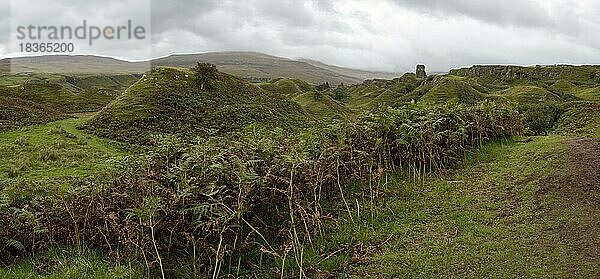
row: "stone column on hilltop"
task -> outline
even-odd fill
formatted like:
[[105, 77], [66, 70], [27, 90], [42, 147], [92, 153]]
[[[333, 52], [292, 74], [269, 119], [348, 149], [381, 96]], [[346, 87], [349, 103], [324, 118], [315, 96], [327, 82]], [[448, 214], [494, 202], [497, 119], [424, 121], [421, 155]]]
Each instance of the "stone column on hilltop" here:
[[416, 72], [416, 77], [419, 78], [427, 78], [426, 69], [425, 65], [417, 65]]

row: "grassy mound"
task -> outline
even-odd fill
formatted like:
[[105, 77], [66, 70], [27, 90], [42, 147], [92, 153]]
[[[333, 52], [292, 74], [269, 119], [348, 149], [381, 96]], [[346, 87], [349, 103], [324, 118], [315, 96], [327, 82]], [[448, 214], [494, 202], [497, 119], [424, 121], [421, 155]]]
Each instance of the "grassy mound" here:
[[137, 81], [138, 76], [134, 75], [92, 75], [90, 74], [78, 75], [45, 74], [37, 73], [31, 74], [4, 74], [0, 75], [0, 86], [6, 86], [11, 89], [2, 91], [3, 96], [23, 99], [43, 105], [65, 113], [74, 113], [98, 111], [104, 107], [113, 100], [124, 90]]
[[329, 96], [320, 92], [313, 92], [315, 91], [301, 94], [292, 99], [292, 100], [300, 105], [305, 111], [309, 116], [317, 120], [322, 119], [341, 118], [345, 118], [353, 115], [353, 112], [342, 104], [334, 100]]
[[[419, 86], [423, 80], [418, 78], [413, 74], [406, 74], [401, 77], [391, 80], [372, 80], [366, 81], [362, 84], [353, 86], [347, 86], [343, 88], [346, 92], [347, 97], [345, 101], [348, 106], [353, 109], [372, 109], [380, 105], [387, 105], [395, 107], [404, 102], [408, 102], [415, 99], [410, 93], [414, 91]], [[418, 99], [420, 95], [415, 98]], [[339, 88], [334, 90], [340, 90]]]
[[101, 89], [120, 90], [124, 90], [130, 86], [138, 80], [138, 76], [134, 75], [85, 75], [87, 76], [71, 77], [67, 77], [66, 79], [78, 87], [85, 89]]
[[148, 144], [155, 134], [180, 134], [185, 137], [202, 136], [212, 134], [222, 134], [237, 130], [255, 122], [271, 127], [293, 128], [304, 125], [306, 118], [301, 108], [283, 96], [265, 91], [238, 78], [224, 73], [219, 73], [216, 79], [209, 81], [208, 90], [202, 92], [195, 82], [195, 73], [189, 69], [157, 68], [146, 74], [143, 78], [128, 89], [113, 102], [96, 114], [84, 127], [99, 135], [128, 142]]
[[437, 78], [432, 81], [433, 83], [431, 89], [419, 99], [420, 102], [429, 103], [436, 103], [457, 102], [471, 104], [487, 99], [485, 95], [473, 87], [466, 79], [452, 76], [443, 76]]
[[572, 92], [576, 89], [576, 85], [571, 82], [567, 80], [559, 80], [550, 86], [551, 89], [555, 91], [560, 92], [572, 94]]
[[527, 85], [529, 86], [515, 86], [505, 90], [497, 92], [495, 95], [520, 104], [548, 103], [562, 103], [563, 101], [561, 97], [543, 88], [535, 86]]
[[1, 94], [4, 90], [0, 90], [0, 131], [4, 131], [29, 125], [51, 122], [60, 119], [65, 118], [65, 115], [49, 107], [29, 101], [16, 98], [6, 97]]
[[582, 100], [596, 102], [600, 102], [600, 87], [596, 84], [589, 86], [574, 86], [568, 90], [562, 91], [560, 92], [566, 92]]
[[39, 104], [43, 105], [63, 113], [72, 113], [97, 111], [102, 108], [115, 97], [113, 92], [107, 93], [104, 91], [86, 91], [82, 93], [76, 93], [57, 83], [35, 82], [33, 83], [27, 83], [17, 86], [12, 87], [2, 92], [2, 96], [17, 98]]
[[313, 87], [309, 84], [303, 81], [295, 79], [279, 78], [271, 81], [267, 83], [258, 84], [259, 87], [266, 91], [276, 94], [281, 94], [292, 98], [313, 90]]
[[556, 123], [555, 127], [557, 132], [587, 136], [593, 137], [600, 134], [600, 104], [591, 102], [571, 102], [566, 105], [565, 111]]
[[266, 83], [259, 84], [258, 86], [266, 91], [276, 95], [285, 96], [300, 105], [302, 108], [311, 119], [319, 121], [320, 120], [335, 118], [345, 118], [353, 114], [351, 110], [347, 108], [341, 103], [335, 100], [325, 92], [317, 92], [313, 86], [303, 81], [295, 79], [279, 78]]

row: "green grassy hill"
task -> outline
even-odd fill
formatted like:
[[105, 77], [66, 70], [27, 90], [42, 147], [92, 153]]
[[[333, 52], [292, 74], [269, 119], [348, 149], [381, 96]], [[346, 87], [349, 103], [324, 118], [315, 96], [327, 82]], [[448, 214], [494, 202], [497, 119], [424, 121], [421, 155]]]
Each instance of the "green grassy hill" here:
[[401, 78], [390, 80], [370, 80], [357, 85], [349, 85], [344, 88], [345, 94], [349, 97], [343, 101], [351, 109], [371, 109], [379, 105], [397, 106], [407, 102], [414, 101], [432, 104], [450, 102], [473, 103], [484, 100], [510, 101], [521, 105], [539, 103], [560, 103], [579, 100], [594, 101], [600, 100], [600, 66], [546, 66], [530, 67], [508, 66], [472, 66], [474, 67], [452, 70], [446, 75], [433, 75], [424, 80], [414, 78], [413, 74], [406, 74]]
[[36, 82], [34, 83], [28, 83], [10, 88], [3, 93], [9, 97], [17, 98], [29, 101], [43, 105], [64, 113], [72, 113], [96, 111], [105, 106], [115, 96], [105, 95], [100, 92], [93, 93], [88, 91], [87, 97], [83, 94], [79, 94], [71, 91], [62, 85], [55, 83]]
[[270, 81], [271, 82], [258, 84], [257, 86], [273, 94], [285, 96], [300, 105], [310, 119], [320, 121], [335, 118], [345, 118], [350, 116], [354, 113], [341, 103], [331, 98], [328, 94], [321, 92], [316, 92], [313, 86], [303, 81], [296, 79], [278, 78]]
[[292, 100], [297, 103], [302, 107], [309, 117], [319, 121], [334, 118], [346, 118], [351, 117], [354, 113], [349, 109], [339, 102], [334, 100], [329, 96], [320, 92], [311, 91], [293, 97]]
[[101, 109], [117, 97], [121, 92], [132, 84], [139, 78], [134, 75], [90, 75], [92, 74], [80, 75], [44, 74], [35, 73], [37, 74], [4, 74], [0, 75], [0, 86], [5, 86], [6, 90], [0, 91], [0, 96], [15, 98], [36, 103], [64, 113], [94, 112]]
[[35, 124], [45, 123], [55, 121], [66, 117], [65, 115], [58, 111], [46, 106], [33, 102], [17, 98], [6, 97], [1, 93], [7, 89], [0, 89], [0, 131], [3, 131]]
[[132, 75], [117, 75], [113, 76], [95, 75], [78, 76], [55, 74], [6, 74], [0, 74], [0, 109], [2, 113], [0, 117], [0, 130], [6, 130], [36, 124], [49, 122], [66, 117], [64, 114], [97, 111], [116, 98], [120, 91], [134, 82], [138, 78]]
[[381, 80], [379, 79], [366, 81], [359, 85], [349, 85], [333, 90], [341, 90], [346, 92], [341, 94], [347, 96], [342, 100], [352, 109], [371, 109], [381, 105], [386, 105], [395, 106], [404, 102], [409, 102], [413, 99], [410, 94], [411, 92], [415, 91], [423, 81], [423, 79], [416, 78], [414, 74], [406, 74], [401, 77], [391, 80]]
[[493, 95], [521, 104], [544, 103], [561, 103], [564, 101], [561, 97], [554, 93], [542, 88], [535, 86], [528, 85], [524, 86], [518, 85], [520, 86], [513, 86], [508, 89], [496, 92]]
[[217, 78], [209, 82], [209, 90], [201, 91], [195, 81], [193, 71], [189, 69], [167, 68], [158, 68], [149, 72], [114, 101], [95, 115], [84, 127], [90, 131], [109, 138], [138, 143], [149, 143], [153, 134], [179, 134], [185, 137], [204, 136], [212, 134], [222, 134], [237, 130], [255, 122], [271, 127], [292, 128], [305, 125], [307, 119], [301, 108], [281, 95], [270, 93], [229, 74], [219, 73]]
[[296, 79], [281, 78], [277, 78], [270, 81], [271, 82], [257, 84], [257, 86], [264, 90], [274, 94], [278, 94], [286, 96], [292, 98], [313, 90], [314, 90], [313, 86], [303, 81]]
[[441, 76], [435, 78], [431, 81], [430, 88], [419, 100], [420, 102], [431, 103], [441, 103], [448, 102], [465, 103], [472, 104], [487, 99], [487, 96], [473, 87], [466, 79], [453, 76]]

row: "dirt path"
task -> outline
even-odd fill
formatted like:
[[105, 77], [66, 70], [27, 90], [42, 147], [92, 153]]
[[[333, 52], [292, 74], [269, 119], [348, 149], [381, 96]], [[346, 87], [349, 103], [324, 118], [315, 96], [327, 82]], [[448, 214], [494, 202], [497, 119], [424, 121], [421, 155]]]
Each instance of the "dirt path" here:
[[589, 258], [594, 259], [597, 264], [600, 265], [600, 139], [582, 138], [568, 141], [569, 149], [569, 155], [567, 163], [565, 167], [565, 173], [557, 177], [552, 190], [560, 196], [564, 198], [564, 203], [555, 205], [551, 211], [555, 212], [568, 207], [573, 207], [578, 208], [580, 217], [577, 221], [567, 221], [564, 226], [557, 229], [558, 233], [563, 239], [579, 249], [582, 255]]
[[586, 139], [576, 139], [569, 141], [570, 152], [569, 153], [569, 164], [567, 167], [567, 172], [563, 187], [559, 190], [576, 202], [581, 202], [597, 208], [600, 204], [600, 139], [584, 138]]

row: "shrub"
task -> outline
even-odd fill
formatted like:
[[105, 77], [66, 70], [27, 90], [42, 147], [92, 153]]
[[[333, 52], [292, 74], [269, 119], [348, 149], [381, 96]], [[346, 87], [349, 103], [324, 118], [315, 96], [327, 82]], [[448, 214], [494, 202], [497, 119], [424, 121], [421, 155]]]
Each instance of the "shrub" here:
[[548, 133], [554, 126], [565, 110], [560, 105], [556, 104], [544, 103], [537, 104], [523, 105], [520, 110], [523, 111], [524, 121], [525, 126], [533, 133], [539, 135], [543, 135]]
[[58, 160], [60, 156], [58, 151], [56, 149], [52, 148], [42, 148], [39, 153], [39, 157], [40, 161], [44, 162], [51, 161], [56, 161]]
[[21, 173], [29, 168], [30, 164], [29, 160], [25, 159], [21, 159], [10, 166], [8, 174], [9, 178], [11, 178], [18, 177]]
[[205, 90], [209, 82], [210, 81], [218, 78], [218, 71], [215, 65], [214, 64], [206, 63], [199, 63], [199, 61], [193, 69], [196, 74], [196, 83], [197, 83], [200, 90]]
[[[44, 249], [56, 244], [80, 246], [84, 245], [103, 250], [112, 255], [133, 257], [144, 260], [154, 276], [174, 277], [183, 268], [193, 269], [196, 276], [208, 277], [254, 269], [261, 264], [273, 264], [288, 259], [301, 260], [302, 247], [328, 228], [328, 221], [338, 210], [328, 209], [328, 204], [343, 204], [349, 214], [350, 206], [346, 199], [350, 181], [369, 181], [398, 170], [409, 170], [414, 179], [421, 179], [428, 173], [460, 161], [468, 149], [488, 141], [522, 133], [521, 116], [515, 111], [489, 102], [473, 106], [420, 107], [413, 105], [396, 109], [384, 108], [360, 117], [356, 122], [334, 122], [324, 127], [314, 127], [295, 134], [282, 129], [267, 130], [256, 123], [230, 137], [212, 137], [189, 142], [173, 136], [157, 138], [157, 147], [141, 158], [126, 157], [110, 174], [93, 179], [73, 180], [67, 194], [56, 193], [13, 202], [11, 206], [0, 210], [0, 219], [7, 220], [0, 228], [0, 242], [12, 239], [20, 242], [29, 251]], [[369, 195], [369, 186], [359, 186], [358, 191]], [[191, 259], [187, 268], [183, 259]]]

